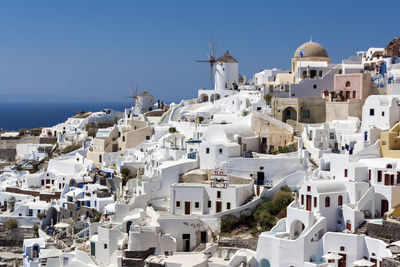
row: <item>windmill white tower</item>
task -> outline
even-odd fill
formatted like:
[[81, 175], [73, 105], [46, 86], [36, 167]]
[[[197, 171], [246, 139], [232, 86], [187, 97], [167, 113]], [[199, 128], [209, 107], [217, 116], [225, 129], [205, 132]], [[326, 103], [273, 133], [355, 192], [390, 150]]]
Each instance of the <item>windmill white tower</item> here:
[[231, 93], [233, 88], [238, 85], [238, 62], [235, 58], [231, 56], [227, 50], [224, 55], [216, 60], [215, 69], [215, 90], [220, 92], [221, 96], [227, 94], [225, 93], [232, 94], [226, 91], [229, 90]]
[[138, 85], [137, 83], [136, 88], [134, 94], [130, 89], [131, 96], [125, 98], [128, 98], [132, 100], [132, 107], [130, 108], [130, 112], [137, 116], [137, 115], [145, 113], [153, 110], [154, 102], [154, 98], [152, 95], [145, 91], [138, 95]]

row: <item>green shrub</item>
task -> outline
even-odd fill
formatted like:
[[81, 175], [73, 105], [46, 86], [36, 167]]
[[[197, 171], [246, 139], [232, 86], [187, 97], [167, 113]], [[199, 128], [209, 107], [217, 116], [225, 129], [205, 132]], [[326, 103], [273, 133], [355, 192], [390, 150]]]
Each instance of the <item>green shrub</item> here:
[[36, 223], [33, 227], [34, 232], [34, 236], [37, 237], [39, 237], [39, 232], [38, 231], [39, 227]]
[[10, 212], [13, 212], [14, 210], [15, 205], [16, 201], [15, 196], [14, 198], [13, 196], [9, 198], [8, 201], [8, 205], [10, 209]]
[[221, 231], [224, 232], [229, 232], [233, 229], [238, 226], [240, 221], [239, 218], [236, 217], [231, 215], [229, 215], [221, 218]]
[[18, 227], [18, 222], [17, 220], [13, 218], [8, 218], [10, 219], [6, 220], [5, 225], [7, 229], [14, 229]]
[[123, 178], [126, 178], [130, 177], [131, 173], [129, 169], [127, 168], [122, 168], [120, 172]]
[[176, 133], [177, 131], [175, 127], [170, 127], [168, 130], [169, 133]]
[[47, 216], [43, 213], [37, 213], [37, 217], [40, 219], [42, 219], [46, 217]]
[[80, 144], [74, 144], [70, 145], [64, 148], [62, 152], [63, 154], [67, 154], [78, 149], [82, 147], [82, 145]]

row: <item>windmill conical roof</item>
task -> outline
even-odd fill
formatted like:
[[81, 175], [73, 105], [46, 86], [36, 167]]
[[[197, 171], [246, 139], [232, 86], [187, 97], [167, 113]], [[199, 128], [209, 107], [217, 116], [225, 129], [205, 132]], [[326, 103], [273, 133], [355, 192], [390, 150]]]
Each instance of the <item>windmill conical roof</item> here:
[[238, 63], [238, 62], [234, 57], [230, 55], [229, 51], [227, 50], [224, 55], [217, 59], [216, 61], [219, 62], [234, 63]]

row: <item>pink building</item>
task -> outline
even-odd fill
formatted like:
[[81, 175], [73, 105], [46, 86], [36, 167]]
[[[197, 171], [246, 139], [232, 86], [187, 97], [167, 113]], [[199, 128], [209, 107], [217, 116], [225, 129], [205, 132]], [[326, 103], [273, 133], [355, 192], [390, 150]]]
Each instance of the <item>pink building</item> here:
[[370, 95], [371, 85], [371, 77], [369, 73], [353, 73], [349, 74], [336, 74], [334, 78], [334, 91], [324, 91], [324, 98], [327, 98], [328, 102], [346, 102], [351, 99], [359, 99], [364, 100]]

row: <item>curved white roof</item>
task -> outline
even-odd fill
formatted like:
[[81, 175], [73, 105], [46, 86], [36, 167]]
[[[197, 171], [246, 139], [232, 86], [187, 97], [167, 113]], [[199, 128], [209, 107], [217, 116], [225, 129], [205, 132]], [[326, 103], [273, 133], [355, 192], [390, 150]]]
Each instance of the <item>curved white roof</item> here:
[[209, 142], [229, 142], [234, 140], [238, 137], [246, 138], [247, 137], [255, 137], [255, 135], [252, 131], [250, 126], [246, 124], [242, 123], [237, 123], [233, 124], [229, 124], [211, 125], [205, 132], [203, 136], [204, 139]]
[[331, 180], [312, 180], [311, 182], [317, 189], [318, 193], [328, 193], [339, 192], [343, 192], [347, 191], [347, 189], [344, 182], [343, 181]]

